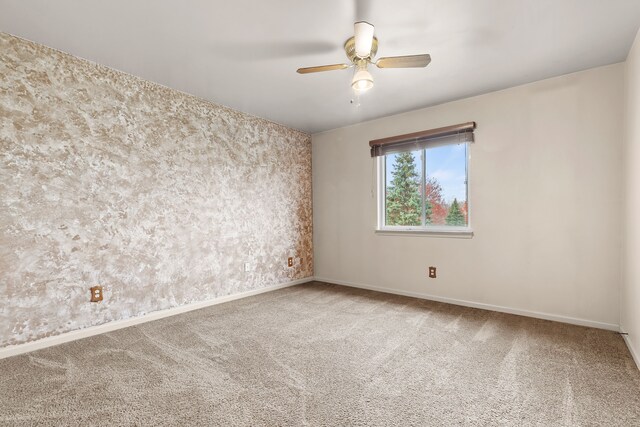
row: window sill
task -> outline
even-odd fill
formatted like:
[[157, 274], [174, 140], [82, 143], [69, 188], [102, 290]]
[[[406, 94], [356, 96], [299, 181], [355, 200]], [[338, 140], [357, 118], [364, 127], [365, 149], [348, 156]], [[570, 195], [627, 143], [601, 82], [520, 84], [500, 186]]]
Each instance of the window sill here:
[[473, 237], [473, 230], [469, 228], [450, 229], [452, 230], [444, 229], [438, 229], [434, 228], [430, 229], [404, 228], [397, 228], [382, 228], [375, 230], [375, 234], [379, 235], [412, 236], [438, 237], [445, 238], [456, 238], [469, 239]]

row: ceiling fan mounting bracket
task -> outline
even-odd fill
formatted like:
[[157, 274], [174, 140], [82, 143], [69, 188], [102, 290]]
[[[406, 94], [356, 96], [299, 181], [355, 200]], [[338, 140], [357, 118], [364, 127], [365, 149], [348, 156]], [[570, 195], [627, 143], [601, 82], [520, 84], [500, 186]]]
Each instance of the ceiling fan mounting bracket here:
[[[367, 58], [361, 58], [356, 55], [355, 46], [355, 37], [350, 37], [344, 44], [345, 53], [349, 59], [352, 63], [356, 63], [360, 60]], [[372, 43], [370, 57], [369, 55], [368, 60], [374, 58], [377, 52], [378, 48], [378, 41], [376, 37], [373, 37], [373, 41]]]

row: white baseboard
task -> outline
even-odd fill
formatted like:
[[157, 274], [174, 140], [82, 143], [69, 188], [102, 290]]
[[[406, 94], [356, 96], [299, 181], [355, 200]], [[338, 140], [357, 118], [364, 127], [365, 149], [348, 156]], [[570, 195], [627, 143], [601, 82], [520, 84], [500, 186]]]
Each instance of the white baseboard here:
[[[185, 305], [169, 309], [152, 312], [141, 316], [115, 321], [100, 325], [72, 331], [31, 342], [0, 348], [0, 359], [22, 354], [76, 340], [164, 318], [211, 306], [313, 281], [317, 281], [357, 288], [429, 300], [463, 306], [524, 316], [620, 332], [618, 325], [565, 316], [518, 309], [430, 295], [426, 294], [368, 285], [321, 277], [310, 277], [263, 288]], [[640, 369], [640, 359], [634, 349], [628, 336], [622, 335], [636, 364]]]
[[526, 310], [475, 302], [431, 295], [426, 294], [374, 286], [364, 284], [349, 282], [316, 276], [314, 279], [317, 281], [336, 284], [351, 287], [405, 296], [463, 306], [529, 317], [595, 328], [619, 332], [621, 328], [616, 324], [612, 324], [589, 320], [570, 317], [566, 316]]
[[637, 356], [639, 356], [635, 351], [634, 347], [631, 340], [628, 335], [622, 335], [623, 338], [627, 346], [638, 369], [640, 369], [640, 357]]
[[152, 321], [211, 306], [244, 298], [312, 281], [314, 277], [309, 277], [263, 288], [194, 303], [184, 305], [168, 309], [151, 312], [144, 315], [126, 319], [114, 321], [99, 325], [71, 331], [30, 342], [0, 348], [0, 359], [22, 354], [76, 340]]

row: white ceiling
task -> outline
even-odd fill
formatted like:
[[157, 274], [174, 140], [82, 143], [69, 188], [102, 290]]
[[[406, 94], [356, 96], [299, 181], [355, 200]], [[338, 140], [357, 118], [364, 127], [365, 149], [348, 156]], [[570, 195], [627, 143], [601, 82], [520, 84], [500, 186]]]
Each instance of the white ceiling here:
[[[135, 0], [0, 0], [0, 31], [11, 33], [200, 97], [312, 133], [546, 78], [624, 60], [640, 24], [640, 0], [325, 0], [321, 1], [285, 0]], [[346, 62], [342, 43], [353, 34], [353, 22], [365, 19], [375, 25], [380, 45], [378, 56], [430, 53], [433, 61], [426, 69], [373, 69], [375, 87], [363, 96], [359, 108], [349, 102], [354, 95], [350, 89], [351, 69], [300, 76], [294, 71], [299, 67]]]

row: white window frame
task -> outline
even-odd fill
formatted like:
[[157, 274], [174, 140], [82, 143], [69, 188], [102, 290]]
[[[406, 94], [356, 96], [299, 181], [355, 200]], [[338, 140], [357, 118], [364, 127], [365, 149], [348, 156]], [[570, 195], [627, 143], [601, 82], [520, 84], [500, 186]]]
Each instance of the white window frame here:
[[[377, 182], [377, 223], [376, 234], [385, 235], [405, 235], [443, 237], [469, 238], [473, 237], [473, 231], [471, 223], [470, 182], [469, 176], [471, 155], [470, 154], [471, 142], [465, 142], [466, 146], [466, 180], [467, 226], [462, 227], [456, 226], [428, 225], [422, 226], [391, 226], [385, 225], [386, 205], [385, 189], [386, 181], [386, 155], [375, 157], [373, 160], [377, 162], [377, 172], [376, 176]], [[426, 160], [423, 155], [421, 168], [424, 181]]]

